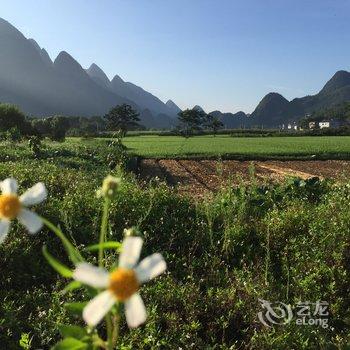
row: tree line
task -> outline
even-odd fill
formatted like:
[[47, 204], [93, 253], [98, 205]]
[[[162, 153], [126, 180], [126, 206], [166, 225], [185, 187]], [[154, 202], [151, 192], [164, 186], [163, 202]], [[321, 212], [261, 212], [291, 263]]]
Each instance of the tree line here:
[[[97, 136], [109, 131], [117, 131], [122, 138], [129, 130], [144, 130], [144, 128], [140, 123], [140, 114], [129, 105], [124, 104], [113, 107], [106, 115], [102, 116], [87, 117], [71, 116], [56, 116], [41, 118], [26, 117], [24, 113], [15, 105], [0, 103], [0, 136], [2, 139], [19, 140], [23, 137], [36, 136], [41, 138], [46, 137], [54, 141], [63, 141], [66, 136]], [[223, 128], [223, 124], [220, 119], [199, 109], [198, 108], [184, 110], [178, 113], [177, 125], [170, 133], [186, 137], [209, 132], [215, 135]], [[313, 113], [312, 115], [299, 121], [299, 125], [307, 129], [310, 121], [319, 121], [332, 119], [336, 119], [350, 122], [350, 102], [344, 104], [321, 110]]]
[[13, 141], [18, 141], [23, 138], [34, 136], [41, 138], [46, 137], [54, 141], [63, 141], [67, 135], [67, 133], [72, 136], [81, 136], [91, 134], [95, 134], [100, 130], [106, 130], [106, 121], [100, 116], [88, 118], [84, 117], [77, 117], [55, 116], [43, 118], [39, 118], [27, 117], [17, 106], [10, 104], [0, 103], [0, 137], [3, 139], [7, 139]]
[[[223, 128], [223, 123], [217, 118], [198, 109], [187, 109], [178, 113], [178, 125], [176, 130], [181, 136], [189, 137], [202, 130], [211, 130], [215, 135], [220, 128]], [[121, 136], [125, 136], [128, 130], [134, 130], [140, 127], [139, 121], [140, 123], [139, 114], [131, 106], [124, 104], [123, 105], [114, 107], [107, 113], [105, 117], [107, 120], [108, 130], [117, 130], [121, 132]]]
[[[140, 123], [139, 113], [129, 105], [124, 104], [113, 107], [105, 116], [85, 117], [76, 117], [56, 116], [41, 118], [26, 117], [24, 113], [15, 105], [0, 103], [0, 131], [2, 138], [10, 139], [15, 141], [27, 136], [47, 137], [54, 141], [63, 141], [66, 136], [96, 136], [105, 131], [117, 131], [123, 138], [129, 130], [140, 130], [144, 128]], [[178, 124], [174, 131], [177, 134], [185, 137], [189, 137], [204, 130], [211, 130], [215, 135], [223, 126], [222, 122], [217, 118], [198, 109], [187, 109], [178, 113]]]

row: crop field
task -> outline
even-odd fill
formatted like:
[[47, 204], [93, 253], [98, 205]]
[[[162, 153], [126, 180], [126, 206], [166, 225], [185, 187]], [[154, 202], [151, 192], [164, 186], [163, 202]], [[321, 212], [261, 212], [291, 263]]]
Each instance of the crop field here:
[[[147, 322], [136, 329], [128, 329], [124, 308], [114, 307], [106, 318], [120, 326], [115, 349], [197, 349], [220, 350], [247, 349], [341, 349], [350, 344], [350, 256], [350, 166], [346, 156], [350, 151], [350, 137], [260, 138], [200, 137], [191, 139], [143, 136], [125, 138], [126, 152], [146, 156], [140, 163], [139, 174], [127, 171], [128, 155], [119, 151], [106, 139], [89, 139], [71, 138], [61, 143], [45, 141], [35, 153], [26, 143], [0, 143], [0, 180], [12, 177], [18, 180], [19, 195], [38, 182], [44, 182], [48, 193], [47, 200], [30, 208], [53, 224], [71, 241], [73, 253], [78, 251], [88, 263], [101, 264], [112, 272], [120, 253], [118, 242], [123, 241], [125, 228], [135, 227], [135, 232], [144, 239], [141, 258], [157, 252], [162, 254], [167, 264], [166, 272], [141, 287], [139, 291], [147, 310]], [[31, 234], [15, 219], [8, 235], [0, 246], [0, 349], [50, 349], [64, 337], [73, 335], [79, 338], [72, 347], [60, 345], [53, 349], [107, 349], [109, 344], [102, 342], [111, 334], [103, 321], [92, 331], [87, 329], [81, 313], [86, 304], [97, 292], [78, 284], [71, 284], [76, 262], [61, 244], [61, 240], [47, 224], [37, 234]], [[252, 156], [256, 153], [262, 155], [331, 155], [332, 160], [267, 160], [243, 161], [217, 158], [219, 154]], [[293, 316], [287, 320], [278, 314], [269, 328], [258, 315], [267, 313], [262, 300], [288, 307]], [[106, 199], [95, 194], [108, 174], [121, 178], [121, 185], [105, 207]], [[311, 302], [313, 316], [323, 322], [314, 325], [307, 315], [303, 326], [296, 323], [300, 302]], [[42, 252], [43, 247], [64, 265], [62, 276], [48, 264]], [[90, 248], [98, 241], [102, 231], [108, 240], [114, 242], [103, 254]], [[321, 315], [315, 307], [320, 301], [328, 304], [327, 312]], [[198, 155], [200, 159], [187, 159], [191, 154]], [[108, 220], [102, 220], [106, 211]], [[114, 317], [120, 311], [121, 319]]]
[[350, 159], [350, 136], [332, 136], [286, 137], [231, 137], [228, 135], [219, 135], [215, 137], [210, 136], [199, 136], [187, 138], [176, 136], [132, 136], [125, 138], [124, 144], [134, 153], [147, 158], [169, 158], [204, 157], [215, 157], [222, 156], [232, 158], [244, 158], [253, 159], [270, 157], [281, 158], [307, 158], [314, 157], [322, 159], [338, 158], [339, 159]]

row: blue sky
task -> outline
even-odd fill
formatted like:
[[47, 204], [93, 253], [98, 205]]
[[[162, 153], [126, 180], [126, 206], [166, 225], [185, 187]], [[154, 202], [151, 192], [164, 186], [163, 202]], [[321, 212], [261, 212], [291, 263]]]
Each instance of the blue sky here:
[[336, 71], [341, 69], [350, 70], [350, 0], [248, 0], [242, 1], [226, 0], [17, 0], [1, 0], [0, 16], [12, 23], [26, 36], [36, 39], [40, 46], [45, 47], [53, 59], [62, 50], [67, 51], [86, 68], [95, 61], [111, 79], [116, 73], [126, 80], [138, 84], [165, 101], [170, 98], [183, 108], [199, 104], [208, 112], [216, 109], [234, 112], [240, 110], [251, 113], [266, 92], [277, 91], [289, 99], [317, 92]]

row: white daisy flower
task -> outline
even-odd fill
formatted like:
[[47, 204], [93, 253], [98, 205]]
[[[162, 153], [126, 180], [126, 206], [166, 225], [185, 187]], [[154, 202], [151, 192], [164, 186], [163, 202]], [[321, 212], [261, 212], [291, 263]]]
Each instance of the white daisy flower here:
[[166, 264], [161, 254], [156, 253], [144, 259], [136, 266], [139, 259], [143, 241], [140, 237], [126, 237], [123, 242], [122, 249], [119, 259], [119, 265], [117, 269], [110, 273], [102, 268], [97, 267], [87, 263], [82, 263], [78, 264], [73, 274], [73, 278], [78, 281], [93, 287], [105, 289], [89, 302], [83, 310], [83, 317], [86, 323], [92, 327], [96, 326], [110, 310], [117, 301], [125, 303], [125, 311], [127, 323], [130, 328], [134, 328], [145, 322], [146, 318], [146, 310], [143, 302], [138, 292], [140, 285], [158, 276], [166, 270]]
[[0, 196], [0, 244], [4, 241], [9, 231], [11, 221], [17, 218], [27, 229], [32, 234], [38, 232], [42, 226], [42, 221], [38, 215], [26, 208], [27, 206], [31, 206], [39, 203], [45, 200], [47, 196], [47, 191], [43, 183], [38, 183], [26, 191], [23, 195], [19, 196], [17, 194], [17, 180], [10, 178], [0, 182], [0, 189], [2, 193]]

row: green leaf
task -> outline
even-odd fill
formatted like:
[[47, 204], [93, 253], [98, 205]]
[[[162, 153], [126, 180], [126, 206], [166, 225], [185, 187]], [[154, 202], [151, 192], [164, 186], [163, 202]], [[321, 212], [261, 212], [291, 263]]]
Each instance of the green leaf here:
[[77, 302], [73, 303], [68, 303], [64, 304], [64, 306], [67, 310], [68, 311], [72, 314], [73, 314], [81, 316], [84, 308], [87, 304], [87, 302]]
[[78, 289], [82, 287], [82, 283], [78, 281], [74, 281], [70, 282], [62, 291], [62, 294], [65, 294], [74, 290]]
[[62, 276], [67, 278], [71, 278], [73, 276], [73, 272], [67, 267], [60, 262], [48, 253], [46, 246], [44, 246], [42, 250], [44, 256], [47, 260], [50, 265]]
[[97, 244], [86, 247], [85, 250], [90, 251], [98, 251], [101, 246], [103, 250], [110, 249], [120, 250], [122, 245], [120, 242], [113, 241], [109, 241], [101, 244]]
[[44, 224], [51, 230], [55, 233], [57, 237], [59, 237], [62, 242], [71, 261], [75, 264], [84, 261], [84, 260], [80, 253], [72, 244], [60, 229], [44, 218], [41, 218]]
[[62, 336], [62, 337], [66, 338], [71, 337], [77, 339], [81, 339], [87, 335], [87, 331], [83, 328], [75, 325], [66, 325], [60, 324], [59, 326], [58, 324], [58, 328]]
[[79, 350], [86, 349], [88, 348], [88, 344], [74, 338], [69, 337], [61, 341], [55, 345], [52, 349], [53, 350]]

